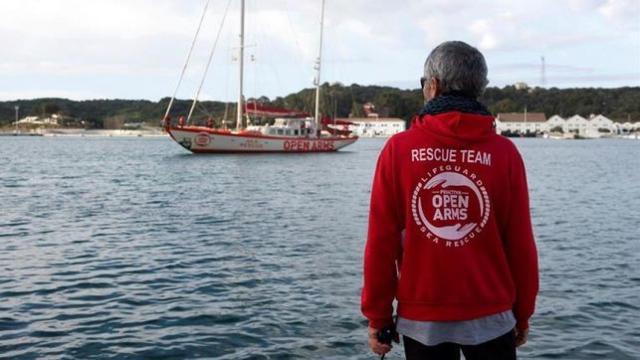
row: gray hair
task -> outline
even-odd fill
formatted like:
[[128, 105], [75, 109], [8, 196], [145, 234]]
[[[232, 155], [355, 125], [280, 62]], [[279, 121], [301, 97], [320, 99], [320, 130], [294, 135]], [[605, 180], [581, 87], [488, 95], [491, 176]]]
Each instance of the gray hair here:
[[457, 92], [475, 98], [477, 98], [482, 95], [488, 83], [487, 76], [488, 72], [486, 63], [484, 57], [480, 51], [473, 47], [461, 41], [449, 41], [441, 44], [432, 50], [425, 62], [424, 69], [424, 76], [427, 82], [434, 78], [438, 80], [443, 93]]

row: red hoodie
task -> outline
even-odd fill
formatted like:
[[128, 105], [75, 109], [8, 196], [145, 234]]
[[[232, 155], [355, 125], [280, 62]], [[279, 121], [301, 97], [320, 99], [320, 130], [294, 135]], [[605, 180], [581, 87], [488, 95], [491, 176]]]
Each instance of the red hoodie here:
[[398, 302], [397, 315], [407, 319], [423, 321], [456, 321], [473, 319], [513, 309], [519, 331], [528, 328], [528, 321], [533, 312], [538, 288], [537, 253], [532, 230], [525, 170], [521, 156], [512, 142], [495, 133], [493, 117], [453, 111], [437, 115], [425, 115], [414, 122], [412, 128], [389, 139], [379, 157], [372, 187], [368, 233], [364, 262], [364, 284], [361, 307], [371, 326], [379, 329], [391, 323], [394, 297]]

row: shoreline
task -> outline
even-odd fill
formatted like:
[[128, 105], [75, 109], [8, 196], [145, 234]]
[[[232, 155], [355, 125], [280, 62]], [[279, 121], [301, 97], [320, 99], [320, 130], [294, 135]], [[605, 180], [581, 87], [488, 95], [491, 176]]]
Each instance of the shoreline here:
[[125, 130], [117, 129], [113, 130], [95, 129], [88, 130], [86, 129], [45, 129], [47, 130], [42, 130], [14, 133], [16, 132], [10, 131], [0, 132], [0, 136], [32, 136], [55, 137], [163, 137], [168, 135], [161, 130]]
[[[125, 137], [129, 138], [134, 137], [152, 137], [156, 138], [169, 136], [169, 135], [160, 129], [133, 130], [113, 129], [39, 129], [31, 131], [23, 131], [16, 134], [13, 130], [9, 131], [0, 131], [0, 137], [11, 137], [15, 136], [26, 137]], [[597, 137], [580, 137], [576, 138], [563, 136], [543, 136], [529, 137], [515, 136], [511, 138], [535, 138], [555, 140], [582, 140], [605, 139], [630, 140], [640, 140], [640, 134], [621, 134], [621, 135]], [[384, 137], [367, 137], [365, 136], [361, 138], [386, 138]]]

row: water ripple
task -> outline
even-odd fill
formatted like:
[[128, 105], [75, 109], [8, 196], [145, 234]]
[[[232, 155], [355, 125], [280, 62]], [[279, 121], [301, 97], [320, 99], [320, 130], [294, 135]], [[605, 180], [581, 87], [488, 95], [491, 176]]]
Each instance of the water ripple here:
[[[362, 259], [371, 176], [382, 141], [363, 139], [345, 153], [292, 156], [188, 156], [166, 139], [37, 139], [7, 138], [0, 141], [0, 200], [4, 204], [0, 220], [0, 357], [14, 359], [150, 359], [214, 358], [219, 359], [368, 359], [364, 322], [359, 312]], [[605, 140], [585, 142], [530, 140], [516, 141], [527, 164], [542, 276], [538, 307], [532, 323], [530, 343], [520, 351], [520, 357], [540, 359], [634, 359], [640, 358], [640, 278], [637, 274], [640, 255], [636, 220], [640, 217], [640, 158], [636, 156], [640, 143]], [[388, 359], [398, 359], [401, 352], [395, 349]], [[25, 156], [12, 157], [18, 148]]]

